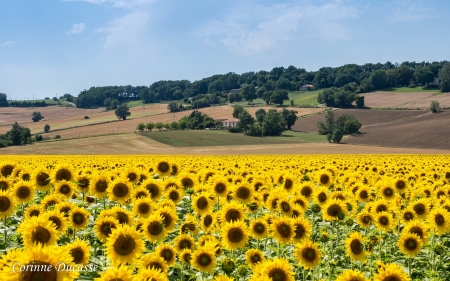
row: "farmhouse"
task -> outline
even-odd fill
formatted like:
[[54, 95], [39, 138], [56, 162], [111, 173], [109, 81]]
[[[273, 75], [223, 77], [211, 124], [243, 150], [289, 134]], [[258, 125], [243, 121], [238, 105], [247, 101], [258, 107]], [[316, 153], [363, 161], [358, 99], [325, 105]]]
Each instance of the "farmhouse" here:
[[313, 88], [315, 87], [311, 84], [306, 84], [300, 87], [300, 91], [307, 91], [315, 89]]
[[222, 122], [222, 126], [226, 127], [227, 129], [236, 127], [238, 123], [239, 119], [235, 118], [230, 118], [232, 119], [227, 119], [220, 122]]

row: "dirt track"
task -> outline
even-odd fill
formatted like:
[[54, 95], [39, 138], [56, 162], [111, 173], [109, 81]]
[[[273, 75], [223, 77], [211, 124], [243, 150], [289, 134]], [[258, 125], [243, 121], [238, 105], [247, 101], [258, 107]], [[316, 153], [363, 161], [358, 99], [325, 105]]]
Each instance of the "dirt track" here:
[[343, 144], [322, 144], [256, 145], [204, 147], [177, 148], [162, 144], [151, 139], [137, 134], [118, 134], [120, 135], [94, 137], [77, 139], [56, 141], [39, 143], [31, 145], [2, 148], [0, 150], [3, 155], [45, 155], [58, 154], [81, 155], [88, 154], [97, 155], [126, 154], [171, 154], [194, 155], [219, 155], [272, 154], [284, 154], [288, 155], [295, 154], [450, 154], [450, 150], [394, 148], [384, 147]]

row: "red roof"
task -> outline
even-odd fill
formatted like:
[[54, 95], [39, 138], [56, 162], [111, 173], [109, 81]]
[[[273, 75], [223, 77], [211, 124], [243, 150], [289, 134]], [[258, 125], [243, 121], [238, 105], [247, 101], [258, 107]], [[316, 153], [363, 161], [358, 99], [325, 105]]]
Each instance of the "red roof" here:
[[230, 118], [232, 119], [227, 119], [220, 122], [237, 122], [240, 120], [236, 118]]

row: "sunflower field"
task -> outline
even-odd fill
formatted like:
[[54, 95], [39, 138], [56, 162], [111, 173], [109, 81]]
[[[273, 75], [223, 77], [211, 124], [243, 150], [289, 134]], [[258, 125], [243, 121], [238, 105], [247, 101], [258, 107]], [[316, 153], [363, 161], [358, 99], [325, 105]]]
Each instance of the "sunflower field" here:
[[226, 280], [280, 281], [311, 280], [363, 281], [450, 280], [450, 158], [446, 156], [349, 156], [345, 155], [265, 156], [162, 156], [26, 156], [1, 156], [0, 164], [0, 280], [46, 281], [93, 280], [99, 281]]

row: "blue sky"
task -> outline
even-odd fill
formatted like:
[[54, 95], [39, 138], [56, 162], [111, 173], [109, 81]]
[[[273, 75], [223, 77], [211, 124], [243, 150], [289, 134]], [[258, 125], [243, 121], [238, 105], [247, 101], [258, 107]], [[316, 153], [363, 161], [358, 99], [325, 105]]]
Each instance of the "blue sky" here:
[[215, 74], [221, 74], [230, 72], [241, 73], [249, 71], [270, 70], [274, 67], [292, 65], [310, 70], [316, 70], [324, 66], [338, 66], [350, 63], [362, 64], [368, 62], [438, 61], [450, 59], [450, 38], [448, 28], [449, 1], [427, 0], [326, 1], [318, 0], [273, 1], [267, 0], [188, 0], [0, 0], [2, 15], [0, 22], [0, 92], [8, 94], [14, 99], [27, 99], [49, 97], [66, 93], [74, 95], [93, 86], [122, 85], [149, 85], [158, 80], [187, 79], [193, 81]]

